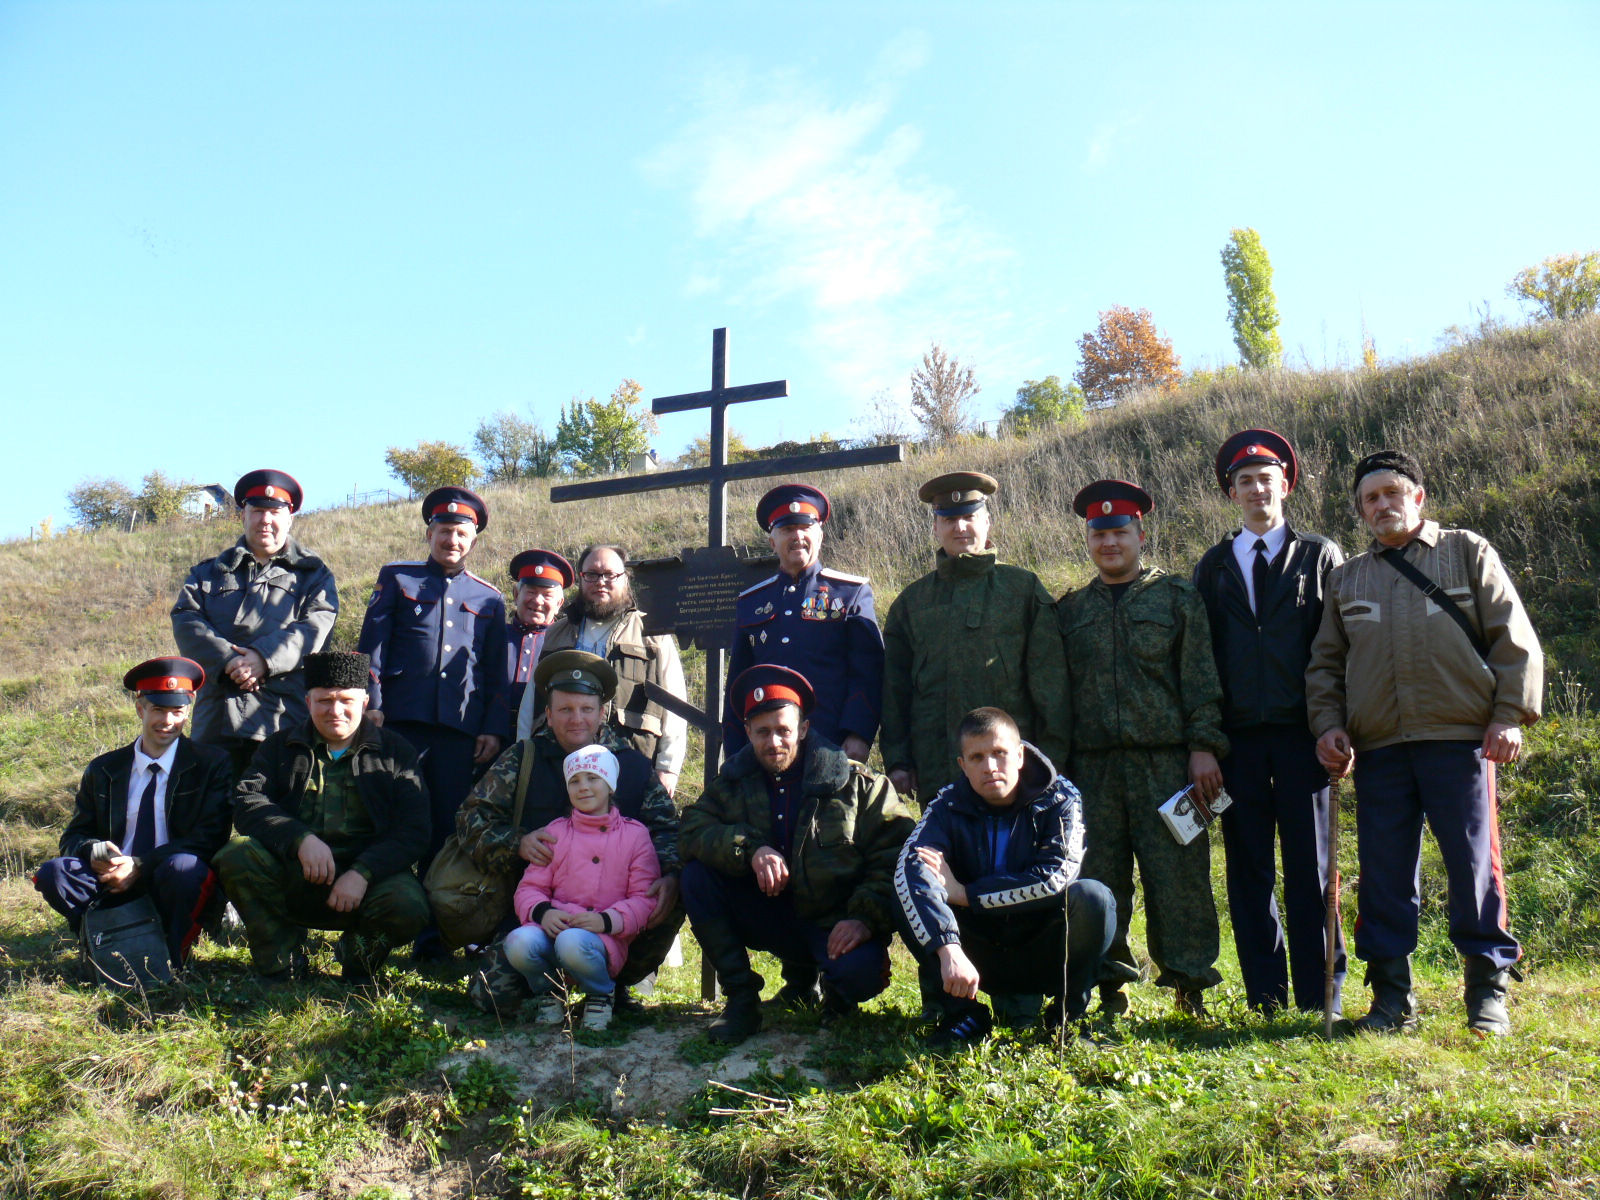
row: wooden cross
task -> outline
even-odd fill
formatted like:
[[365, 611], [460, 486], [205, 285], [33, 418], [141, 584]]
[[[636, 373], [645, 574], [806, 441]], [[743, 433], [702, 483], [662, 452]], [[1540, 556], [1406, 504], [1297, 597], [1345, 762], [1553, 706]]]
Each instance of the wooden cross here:
[[[708, 408], [711, 414], [708, 466], [558, 486], [551, 488], [550, 501], [558, 503], [705, 484], [709, 486], [707, 549], [716, 550], [726, 547], [726, 486], [729, 481], [785, 475], [811, 475], [824, 471], [901, 462], [905, 457], [905, 446], [896, 444], [772, 459], [758, 459], [729, 464], [726, 455], [726, 411], [729, 404], [789, 396], [787, 380], [727, 387], [727, 328], [713, 329], [711, 388], [706, 391], [653, 398], [651, 411], [656, 415]], [[726, 647], [732, 643], [734, 612], [730, 606], [726, 614], [727, 637], [706, 648], [706, 693], [703, 711], [651, 687], [650, 697], [698, 726], [705, 734], [704, 786], [708, 787], [719, 769]], [[712, 976], [703, 973], [703, 990], [710, 999], [715, 987], [705, 985]]]

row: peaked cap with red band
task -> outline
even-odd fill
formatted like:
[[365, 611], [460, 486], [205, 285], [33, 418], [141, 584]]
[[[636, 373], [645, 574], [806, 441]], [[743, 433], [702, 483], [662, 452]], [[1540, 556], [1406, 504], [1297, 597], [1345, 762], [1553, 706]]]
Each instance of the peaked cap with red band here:
[[203, 686], [206, 676], [204, 669], [197, 662], [181, 656], [166, 656], [148, 660], [132, 668], [123, 678], [124, 687], [138, 696], [164, 707], [182, 707], [192, 703], [199, 688]]
[[273, 469], [259, 469], [247, 473], [238, 480], [233, 491], [236, 506], [241, 509], [247, 505], [266, 508], [288, 508], [291, 513], [297, 512], [303, 501], [303, 491], [298, 481], [285, 472]]
[[1298, 478], [1298, 462], [1292, 445], [1281, 434], [1265, 429], [1246, 429], [1228, 438], [1219, 450], [1215, 460], [1215, 471], [1220, 486], [1225, 492], [1229, 490], [1232, 472], [1244, 466], [1266, 464], [1279, 466], [1284, 472], [1288, 491], [1292, 492]]
[[808, 717], [814, 707], [815, 697], [813, 688], [804, 675], [789, 668], [773, 664], [758, 664], [743, 671], [732, 681], [731, 694], [740, 719], [746, 721], [759, 714], [789, 703], [799, 708], [802, 718]]
[[809, 485], [792, 483], [779, 485], [769, 490], [759, 501], [756, 508], [757, 519], [763, 531], [770, 533], [774, 527], [792, 525], [812, 525], [826, 523], [830, 514], [830, 505], [827, 497], [821, 490]]
[[512, 579], [518, 583], [564, 589], [571, 586], [575, 577], [574, 569], [569, 561], [555, 552], [542, 549], [530, 549], [517, 554], [510, 562], [509, 571]]
[[1133, 483], [1120, 480], [1099, 480], [1088, 485], [1079, 491], [1073, 501], [1073, 509], [1080, 517], [1085, 518], [1089, 529], [1113, 528], [1125, 525], [1136, 518], [1142, 518], [1154, 509], [1153, 500], [1145, 490]]
[[488, 519], [486, 503], [476, 494], [465, 487], [445, 486], [434, 490], [425, 497], [422, 504], [422, 514], [426, 525], [437, 521], [457, 523], [471, 521], [479, 532], [486, 528]]

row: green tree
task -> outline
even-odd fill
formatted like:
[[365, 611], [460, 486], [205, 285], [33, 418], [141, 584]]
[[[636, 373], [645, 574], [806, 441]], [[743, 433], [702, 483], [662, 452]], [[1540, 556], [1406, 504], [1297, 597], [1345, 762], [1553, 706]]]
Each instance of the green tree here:
[[443, 486], [466, 486], [476, 474], [476, 465], [463, 447], [442, 441], [423, 441], [413, 448], [390, 447], [384, 458], [393, 475], [399, 479], [415, 494], [423, 494]]
[[180, 481], [170, 480], [160, 469], [148, 473], [143, 479], [141, 492], [134, 499], [135, 508], [147, 522], [160, 524], [183, 516], [185, 503], [196, 490], [196, 486], [192, 481], [184, 480]]
[[546, 437], [536, 422], [525, 420], [508, 411], [500, 411], [482, 420], [474, 434], [474, 447], [485, 468], [484, 473], [487, 480], [508, 481], [528, 477], [544, 477], [551, 474], [555, 464], [555, 440]]
[[1028, 380], [1016, 391], [1016, 403], [1001, 415], [1002, 429], [1016, 435], [1027, 436], [1063, 422], [1073, 420], [1082, 414], [1087, 404], [1087, 397], [1075, 382], [1063, 385], [1059, 376], [1050, 375], [1041, 380]]
[[119, 480], [107, 478], [84, 479], [67, 493], [68, 506], [74, 514], [79, 525], [87, 529], [126, 528], [136, 508], [135, 495], [129, 486]]
[[[706, 467], [710, 461], [709, 433], [700, 436], [693, 440], [675, 462], [676, 466], [683, 468]], [[759, 452], [748, 445], [741, 434], [729, 427], [726, 431], [725, 453], [727, 461], [731, 463], [759, 457]]]
[[1272, 266], [1259, 235], [1253, 228], [1234, 228], [1221, 252], [1229, 304], [1229, 319], [1241, 360], [1247, 367], [1260, 368], [1277, 365], [1282, 355], [1282, 342], [1277, 330], [1280, 323], [1272, 281]]
[[641, 385], [626, 378], [606, 401], [573, 399], [562, 412], [557, 427], [555, 450], [563, 466], [574, 473], [615, 473], [626, 469], [630, 459], [648, 448], [650, 435], [658, 429], [656, 418], [643, 405]]
[[1547, 257], [1537, 268], [1531, 267], [1519, 271], [1507, 289], [1508, 294], [1533, 305], [1539, 318], [1562, 320], [1586, 315], [1600, 309], [1600, 251], [1583, 255], [1571, 254]]

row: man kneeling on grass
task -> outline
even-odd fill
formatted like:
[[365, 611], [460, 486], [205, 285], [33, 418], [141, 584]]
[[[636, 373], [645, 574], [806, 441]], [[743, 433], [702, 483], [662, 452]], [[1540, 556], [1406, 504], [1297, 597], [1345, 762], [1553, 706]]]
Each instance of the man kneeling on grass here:
[[307, 974], [307, 958], [300, 945], [308, 928], [340, 931], [336, 954], [347, 982], [369, 984], [394, 945], [411, 942], [430, 919], [426, 897], [412, 869], [429, 845], [431, 813], [415, 750], [403, 738], [365, 718], [370, 660], [366, 654], [339, 652], [307, 655], [304, 665], [311, 720], [269, 736], [261, 745], [239, 785], [233, 810], [238, 836], [220, 851], [214, 864], [226, 892], [242, 916], [255, 969], [265, 981], [276, 983]]
[[1066, 1020], [1081, 1021], [1115, 930], [1115, 899], [1099, 881], [1077, 878], [1084, 850], [1080, 795], [1043, 755], [1021, 739], [1017, 724], [1001, 709], [989, 707], [970, 711], [958, 726], [961, 777], [938, 791], [900, 854], [895, 880], [907, 944], [922, 964], [937, 962], [943, 985], [943, 1019], [925, 1041], [931, 1049], [948, 1049], [980, 1040], [993, 1028], [993, 1018], [976, 993], [1043, 993], [1051, 1000], [1045, 1014], [1046, 1029]]

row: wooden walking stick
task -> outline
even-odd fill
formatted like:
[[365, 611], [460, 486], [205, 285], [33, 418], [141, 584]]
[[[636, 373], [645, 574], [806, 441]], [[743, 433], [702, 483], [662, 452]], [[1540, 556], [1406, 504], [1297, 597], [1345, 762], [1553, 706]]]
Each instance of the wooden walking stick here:
[[[1064, 1052], [1066, 1038], [1065, 1031], [1068, 1002], [1070, 922], [1069, 916], [1070, 898], [1070, 880], [1063, 890], [1063, 947], [1062, 990], [1059, 1015], [1060, 1021], [1057, 1031], [1058, 1054]], [[1063, 871], [1070, 858], [1070, 845], [1068, 841], [1063, 816], [1060, 816], [1060, 823], [1063, 851]]]
[[1341, 780], [1336, 776], [1330, 782], [1329, 828], [1328, 832], [1326, 869], [1327, 883], [1325, 933], [1324, 992], [1324, 1034], [1330, 1041], [1334, 1034], [1337, 950], [1341, 925], [1339, 906], [1340, 884], [1339, 866], [1340, 806]]

